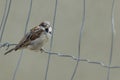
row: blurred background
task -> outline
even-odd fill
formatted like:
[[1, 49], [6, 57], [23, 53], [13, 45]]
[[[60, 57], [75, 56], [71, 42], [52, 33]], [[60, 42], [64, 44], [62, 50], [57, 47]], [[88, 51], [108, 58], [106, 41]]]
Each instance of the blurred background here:
[[[111, 44], [112, 30], [111, 26], [111, 21], [112, 1], [114, 0], [86, 0], [85, 2], [86, 6], [85, 11], [86, 11], [85, 18], [85, 22], [84, 29], [81, 42], [80, 55], [81, 58], [89, 59], [92, 61], [102, 62], [106, 65], [110, 64], [109, 63]], [[64, 54], [71, 55], [77, 57], [78, 53], [78, 44], [80, 28], [82, 23], [83, 13], [83, 0], [58, 0], [57, 9], [57, 11], [55, 23], [52, 52], [59, 52]], [[10, 10], [5, 27], [1, 43], [9, 42], [10, 43], [18, 43], [23, 36], [24, 34], [28, 13], [30, 6], [30, 0], [11, 0], [11, 4]], [[33, 52], [25, 49], [16, 74], [15, 80], [45, 80], [46, 67], [48, 58], [48, 54], [46, 54], [38, 52]], [[63, 57], [52, 55], [51, 56], [48, 72], [47, 80], [70, 80], [74, 70], [76, 63], [76, 61], [71, 58]], [[41, 22], [46, 20], [51, 22], [52, 25], [53, 21], [55, 5], [55, 0], [33, 0], [32, 3], [32, 8], [27, 30], [28, 31], [33, 27], [41, 23]], [[97, 64], [92, 64], [85, 62], [79, 62], [78, 68], [73, 80], [107, 80], [107, 76], [108, 68], [106, 68]], [[13, 75], [20, 56], [21, 51], [12, 52], [12, 53], [5, 56], [4, 57], [4, 52], [6, 52], [6, 47], [2, 48], [0, 48], [0, 80], [11, 80], [13, 79]], [[114, 10], [115, 32], [114, 40], [113, 49], [112, 61], [111, 66], [120, 66], [120, 53], [119, 55], [120, 49], [120, 35], [119, 37], [120, 31], [120, 22], [120, 11], [119, 6], [120, 0], [115, 0], [114, 4], [115, 6]], [[120, 78], [119, 73], [120, 75], [120, 68], [115, 68], [110, 70], [110, 75], [109, 80], [119, 80]], [[4, 12], [6, 1], [7, 1], [7, 5], [9, 5], [10, 0], [4, 0], [0, 0], [0, 23], [1, 23]], [[49, 41], [44, 47], [49, 50], [50, 43]], [[11, 46], [9, 49], [13, 47], [15, 46]], [[0, 32], [1, 34], [2, 30], [2, 28]]]

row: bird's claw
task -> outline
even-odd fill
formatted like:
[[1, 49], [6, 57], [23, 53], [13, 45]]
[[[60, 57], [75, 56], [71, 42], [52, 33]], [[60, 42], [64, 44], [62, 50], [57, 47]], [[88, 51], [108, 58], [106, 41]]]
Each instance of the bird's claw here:
[[40, 49], [41, 53], [45, 52], [45, 50], [46, 49], [42, 48]]

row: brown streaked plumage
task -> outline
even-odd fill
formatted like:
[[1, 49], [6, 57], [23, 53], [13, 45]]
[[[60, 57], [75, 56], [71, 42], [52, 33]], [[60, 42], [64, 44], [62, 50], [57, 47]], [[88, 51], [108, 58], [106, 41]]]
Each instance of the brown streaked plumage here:
[[39, 37], [40, 37], [41, 33], [45, 30], [40, 29], [40, 27], [36, 26], [36, 27], [31, 29], [30, 32], [30, 34], [26, 34], [23, 38], [18, 44], [15, 48], [15, 51], [21, 48], [23, 48], [31, 44], [31, 40], [32, 41], [36, 39]]
[[50, 34], [52, 30], [52, 29], [49, 22], [45, 21], [43, 22], [38, 26], [35, 27], [30, 30], [31, 31], [27, 33], [20, 41], [14, 48], [10, 50], [3, 54], [5, 55], [9, 53], [14, 50], [17, 51], [19, 49], [30, 48], [28, 49], [35, 50], [42, 50], [42, 45], [43, 47], [44, 43], [46, 43], [49, 38]]

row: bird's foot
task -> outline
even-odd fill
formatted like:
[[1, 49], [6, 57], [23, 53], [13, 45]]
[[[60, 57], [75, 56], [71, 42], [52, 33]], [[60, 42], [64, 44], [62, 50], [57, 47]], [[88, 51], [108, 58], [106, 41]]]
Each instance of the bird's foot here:
[[41, 53], [45, 52], [45, 50], [46, 49], [42, 48], [40, 49]]

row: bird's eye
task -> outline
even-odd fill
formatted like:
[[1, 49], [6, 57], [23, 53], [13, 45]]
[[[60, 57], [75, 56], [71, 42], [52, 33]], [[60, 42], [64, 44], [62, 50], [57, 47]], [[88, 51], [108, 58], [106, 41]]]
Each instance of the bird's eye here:
[[48, 28], [46, 28], [45, 31], [48, 32]]

